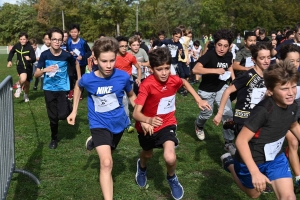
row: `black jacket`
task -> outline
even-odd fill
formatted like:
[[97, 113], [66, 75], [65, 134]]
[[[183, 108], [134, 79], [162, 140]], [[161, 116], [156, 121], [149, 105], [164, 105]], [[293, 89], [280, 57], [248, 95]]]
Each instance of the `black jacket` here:
[[[28, 67], [32, 67], [32, 65], [36, 60], [35, 52], [33, 48], [32, 47], [28, 41], [24, 46], [20, 45], [22, 44], [20, 43], [15, 44], [9, 53], [7, 61], [12, 61], [12, 59], [15, 53], [17, 53], [17, 66], [23, 66], [24, 68]], [[32, 60], [27, 60], [26, 61], [25, 56], [29, 56], [31, 59]]]

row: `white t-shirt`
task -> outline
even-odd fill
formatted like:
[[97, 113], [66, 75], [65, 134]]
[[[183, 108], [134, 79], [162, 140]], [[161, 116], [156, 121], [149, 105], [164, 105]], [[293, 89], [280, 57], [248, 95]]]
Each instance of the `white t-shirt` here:
[[236, 44], [232, 44], [232, 48], [231, 51], [233, 55], [233, 59], [237, 58], [236, 57], [236, 51], [240, 50], [239, 49]]
[[47, 47], [44, 43], [43, 46], [41, 48], [41, 53], [49, 49], [51, 47]]
[[[41, 54], [41, 50], [38, 46], [35, 51], [35, 54], [36, 58], [39, 58]], [[37, 65], [38, 61], [36, 61], [32, 64]]]

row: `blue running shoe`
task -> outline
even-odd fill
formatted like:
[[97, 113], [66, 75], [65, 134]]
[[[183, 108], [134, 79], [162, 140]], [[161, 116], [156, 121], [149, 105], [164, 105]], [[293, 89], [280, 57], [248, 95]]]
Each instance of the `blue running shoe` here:
[[171, 189], [171, 193], [172, 197], [176, 200], [178, 200], [182, 199], [184, 194], [184, 190], [182, 186], [179, 182], [177, 177], [175, 173], [174, 178], [168, 179], [167, 180], [169, 184]]
[[137, 169], [135, 177], [136, 181], [140, 188], [141, 187], [145, 187], [147, 182], [146, 170], [144, 173], [140, 168], [140, 159], [138, 159], [137, 162]]

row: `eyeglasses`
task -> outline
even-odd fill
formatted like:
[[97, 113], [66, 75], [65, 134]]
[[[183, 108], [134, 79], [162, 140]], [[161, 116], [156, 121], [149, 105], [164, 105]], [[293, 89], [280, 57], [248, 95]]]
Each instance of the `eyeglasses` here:
[[50, 40], [53, 42], [59, 43], [62, 42], [62, 39], [58, 39], [54, 38]]
[[127, 48], [129, 46], [127, 45], [123, 45], [119, 46], [119, 48]]

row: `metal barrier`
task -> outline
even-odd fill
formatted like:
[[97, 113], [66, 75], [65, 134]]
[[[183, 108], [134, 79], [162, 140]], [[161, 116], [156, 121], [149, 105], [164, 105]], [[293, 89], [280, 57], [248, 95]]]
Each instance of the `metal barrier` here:
[[2, 200], [6, 199], [6, 197], [10, 183], [13, 173], [21, 173], [27, 175], [35, 181], [39, 185], [40, 183], [38, 179], [32, 174], [24, 170], [16, 169], [15, 166], [15, 162], [14, 129], [14, 121], [13, 98], [13, 81], [11, 76], [7, 76], [0, 84], [0, 196]]

